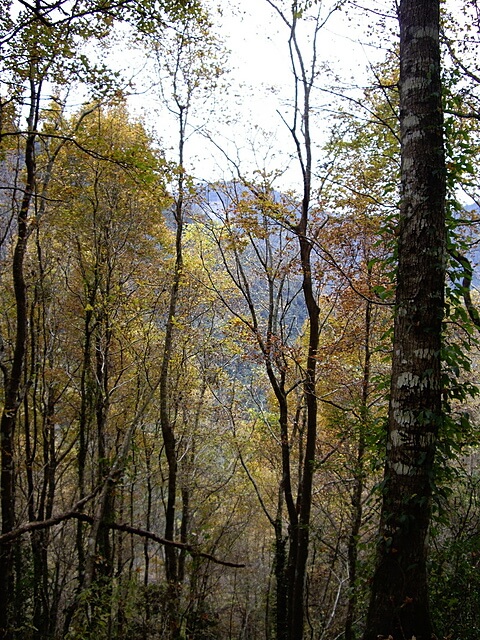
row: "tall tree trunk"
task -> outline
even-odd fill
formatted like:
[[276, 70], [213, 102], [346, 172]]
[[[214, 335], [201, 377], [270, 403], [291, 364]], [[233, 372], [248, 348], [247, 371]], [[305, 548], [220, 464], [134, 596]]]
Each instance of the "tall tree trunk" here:
[[[152, 468], [151, 461], [152, 451], [151, 447], [143, 430], [143, 446], [145, 458], [146, 482], [146, 487], [147, 493], [146, 497], [145, 524], [147, 530], [151, 530], [153, 496], [152, 477]], [[145, 538], [143, 547], [144, 571], [144, 577], [143, 582], [145, 597], [145, 620], [142, 632], [142, 640], [148, 640], [151, 612], [150, 602], [147, 591], [150, 579], [150, 556], [149, 543], [147, 538]]]
[[[183, 252], [184, 196], [184, 167], [185, 119], [184, 108], [179, 106], [179, 171], [177, 184], [178, 192], [175, 204], [175, 221], [176, 225], [175, 248], [175, 261], [173, 279], [170, 291], [169, 309], [166, 323], [164, 345], [159, 387], [160, 397], [160, 421], [168, 470], [167, 493], [167, 501], [165, 513], [165, 538], [174, 542], [175, 536], [176, 508], [178, 472], [177, 449], [176, 437], [171, 408], [172, 403], [171, 398], [170, 372], [174, 346], [173, 342], [181, 279], [183, 274]], [[165, 572], [168, 585], [168, 606], [170, 629], [170, 637], [174, 640], [179, 636], [179, 613], [178, 609], [180, 584], [179, 579], [178, 552], [173, 546], [167, 545], [164, 550], [165, 556]]]
[[303, 178], [303, 194], [300, 219], [295, 231], [298, 238], [302, 275], [302, 289], [308, 317], [308, 346], [306, 366], [303, 384], [306, 412], [306, 427], [305, 450], [297, 501], [299, 514], [297, 530], [295, 555], [295, 570], [292, 600], [290, 604], [289, 635], [290, 640], [303, 640], [306, 568], [309, 548], [310, 530], [310, 521], [316, 446], [318, 409], [316, 390], [316, 368], [319, 339], [319, 308], [315, 291], [311, 255], [313, 244], [308, 236], [310, 216], [312, 169], [312, 144], [310, 130], [310, 98], [315, 68], [315, 56], [308, 76], [297, 40], [296, 28], [297, 24], [297, 3], [294, 2], [290, 43], [293, 69], [295, 58], [300, 69], [300, 82], [303, 93], [303, 104], [296, 105], [302, 119], [303, 152], [300, 147], [297, 130], [291, 129], [296, 145]]
[[[96, 384], [97, 388], [96, 397], [97, 452], [98, 460], [98, 474], [97, 481], [100, 486], [104, 482], [110, 471], [111, 462], [108, 458], [107, 435], [107, 427], [109, 415], [110, 399], [110, 375], [109, 364], [112, 335], [108, 310], [104, 310], [99, 326], [101, 333], [97, 333], [95, 354], [96, 358]], [[100, 526], [96, 543], [95, 554], [100, 558], [99, 573], [106, 578], [110, 578], [113, 574], [113, 566], [112, 547], [108, 528]], [[106, 498], [104, 511], [102, 515], [102, 521], [111, 522], [114, 518], [114, 493], [113, 488]], [[109, 300], [110, 290], [109, 284], [111, 275], [109, 272], [105, 299]]]
[[319, 308], [315, 297], [311, 267], [311, 244], [306, 236], [308, 213], [310, 198], [310, 158], [307, 163], [308, 171], [308, 182], [306, 183], [302, 219], [299, 230], [299, 235], [303, 280], [303, 291], [307, 309], [309, 322], [309, 337], [306, 372], [303, 385], [306, 410], [306, 426], [305, 449], [299, 489], [297, 501], [299, 514], [293, 552], [295, 559], [295, 570], [289, 620], [289, 640], [303, 640], [303, 634], [306, 569], [309, 549], [310, 529], [310, 517], [311, 511], [317, 430], [318, 406], [316, 392], [316, 366], [319, 337]]
[[[83, 497], [86, 491], [85, 478], [87, 455], [87, 444], [91, 419], [93, 401], [92, 397], [91, 362], [91, 347], [95, 322], [93, 315], [93, 306], [91, 298], [94, 300], [94, 293], [88, 300], [90, 307], [85, 311], [84, 328], [84, 338], [82, 358], [82, 366], [80, 382], [81, 398], [79, 421], [79, 429], [77, 459], [78, 477], [78, 486], [79, 496]], [[76, 544], [78, 560], [78, 589], [82, 588], [85, 572], [84, 525], [79, 519], [77, 526]]]
[[[362, 523], [363, 509], [363, 502], [362, 497], [365, 481], [365, 462], [366, 436], [368, 425], [368, 404], [370, 384], [371, 364], [371, 328], [372, 302], [367, 300], [365, 306], [365, 323], [364, 328], [365, 334], [362, 391], [356, 465], [354, 477], [354, 482], [351, 499], [352, 505], [352, 524], [347, 545], [348, 563], [348, 587], [349, 591], [344, 636], [345, 640], [355, 640], [354, 625], [358, 596], [356, 586], [359, 536]], [[371, 291], [371, 269], [369, 267], [367, 277], [369, 295]]]
[[287, 539], [283, 532], [283, 506], [284, 498], [282, 486], [279, 486], [277, 514], [275, 521], [275, 549], [274, 566], [276, 586], [275, 609], [275, 640], [288, 640], [288, 623], [287, 618], [288, 602], [287, 563], [286, 547]]
[[426, 538], [430, 520], [433, 459], [441, 414], [441, 334], [444, 309], [445, 250], [445, 170], [443, 144], [439, 33], [439, 0], [403, 0], [400, 4], [400, 105], [402, 156], [402, 190], [398, 242], [397, 292], [385, 483], [377, 560], [364, 640], [376, 640], [379, 636], [405, 639], [430, 640], [432, 631], [428, 600], [426, 568], [427, 551]]
[[[35, 148], [40, 89], [32, 78], [30, 85], [30, 110], [28, 120], [28, 132], [25, 149], [25, 157], [26, 179], [20, 208], [17, 219], [17, 234], [13, 257], [12, 268], [16, 313], [16, 318], [13, 360], [9, 371], [4, 370], [5, 382], [4, 404], [0, 422], [1, 454], [0, 499], [2, 518], [2, 535], [13, 529], [15, 524], [15, 483], [14, 434], [22, 392], [22, 379], [27, 341], [27, 296], [24, 272], [24, 262], [28, 239], [28, 216], [35, 188]], [[13, 542], [0, 543], [0, 632], [0, 638], [7, 640], [12, 637], [11, 622], [12, 605], [14, 597], [14, 567]]]

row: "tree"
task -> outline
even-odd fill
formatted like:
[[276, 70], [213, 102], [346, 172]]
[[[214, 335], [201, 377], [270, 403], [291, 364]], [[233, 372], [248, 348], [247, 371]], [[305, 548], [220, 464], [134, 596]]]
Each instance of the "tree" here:
[[312, 27], [309, 60], [302, 49], [299, 36], [301, 22], [307, 7], [295, 0], [287, 12], [281, 4], [267, 0], [283, 22], [289, 33], [288, 45], [294, 85], [294, 98], [291, 122], [288, 126], [295, 150], [295, 157], [300, 170], [302, 191], [301, 201], [298, 203], [294, 222], [289, 222], [289, 227], [296, 237], [299, 249], [302, 280], [302, 292], [308, 319], [308, 344], [302, 384], [305, 407], [305, 440], [300, 483], [296, 507], [298, 518], [291, 535], [287, 573], [288, 577], [288, 640], [302, 640], [304, 633], [304, 613], [306, 572], [309, 546], [313, 485], [316, 462], [316, 447], [318, 412], [318, 401], [316, 392], [317, 376], [317, 362], [320, 328], [320, 312], [317, 289], [314, 274], [314, 240], [319, 222], [313, 212], [313, 157], [314, 143], [312, 139], [312, 92], [319, 74], [318, 53], [318, 42], [321, 30], [332, 13], [341, 6], [341, 2], [334, 2], [326, 11], [325, 18], [321, 2], [310, 18]]
[[[75, 316], [71, 319], [72, 349], [77, 350], [78, 372], [72, 374], [79, 395], [71, 398], [75, 405], [76, 446], [78, 474], [77, 489], [79, 496], [101, 489], [95, 504], [93, 526], [77, 523], [77, 590], [79, 595], [95, 591], [103, 596], [103, 610], [109, 605], [108, 596], [112, 588], [115, 540], [105, 524], [114, 521], [118, 502], [116, 482], [124, 470], [129, 449], [139, 422], [135, 417], [147, 401], [151, 392], [154, 365], [136, 345], [138, 340], [148, 346], [152, 331], [150, 310], [157, 302], [146, 284], [146, 262], [160, 262], [159, 251], [167, 236], [161, 216], [146, 215], [154, 207], [165, 208], [170, 201], [165, 192], [166, 163], [151, 146], [151, 142], [141, 124], [130, 120], [122, 101], [108, 106], [92, 105], [73, 117], [73, 121], [81, 119], [75, 139], [82, 149], [67, 144], [59, 159], [52, 191], [62, 202], [61, 207], [51, 206], [45, 230], [47, 237], [68, 246], [70, 259], [63, 271], [70, 295], [61, 288], [68, 308]], [[92, 630], [104, 612], [100, 605], [88, 623]], [[121, 404], [123, 419], [115, 415]], [[72, 601], [71, 614], [79, 603]]]
[[[25, 379], [34, 381], [27, 387], [17, 421], [15, 448], [17, 452], [17, 509], [20, 514], [27, 510], [30, 523], [45, 520], [101, 487], [106, 487], [104, 499], [93, 502], [94, 524], [80, 522], [76, 538], [63, 530], [63, 546], [70, 556], [68, 563], [58, 553], [57, 536], [46, 529], [31, 533], [32, 551], [22, 544], [22, 565], [16, 564], [16, 580], [23, 588], [22, 621], [28, 626], [31, 610], [26, 601], [33, 603], [33, 622], [42, 638], [62, 624], [61, 591], [74, 609], [73, 583], [86, 602], [88, 590], [102, 591], [104, 610], [112, 584], [113, 561], [116, 538], [103, 524], [112, 522], [120, 500], [110, 474], [122, 467], [117, 461], [136, 413], [151, 391], [152, 361], [137, 344], [148, 345], [152, 331], [151, 312], [157, 297], [148, 285], [148, 265], [157, 261], [167, 235], [161, 220], [147, 214], [155, 204], [169, 202], [164, 189], [165, 163], [152, 146], [141, 124], [130, 120], [122, 103], [105, 107], [89, 105], [68, 119], [53, 105], [43, 116], [38, 136], [44, 136], [44, 145], [37, 144], [37, 167], [40, 177], [58, 145], [53, 133], [63, 135], [75, 130], [75, 141], [66, 142], [57, 155], [45, 208], [34, 227], [34, 240], [25, 257], [31, 296], [29, 302], [29, 347], [25, 361]], [[2, 329], [8, 337], [8, 312], [2, 315]], [[21, 443], [25, 442], [25, 470], [21, 466]], [[88, 519], [93, 516], [88, 508], [78, 507]], [[64, 584], [70, 566], [70, 588]], [[29, 576], [30, 557], [34, 576]]]
[[[18, 25], [7, 19], [3, 33], [3, 45], [5, 56], [5, 74], [13, 88], [8, 99], [20, 102], [24, 89], [23, 85], [27, 84], [28, 105], [27, 128], [25, 134], [25, 144], [20, 153], [24, 156], [25, 177], [13, 190], [15, 194], [12, 199], [17, 208], [15, 232], [16, 241], [11, 266], [12, 279], [14, 287], [16, 315], [11, 364], [3, 366], [4, 382], [4, 403], [0, 425], [1, 439], [1, 489], [2, 533], [10, 532], [15, 526], [15, 454], [13, 446], [17, 416], [25, 390], [24, 365], [27, 346], [28, 314], [27, 289], [24, 270], [25, 259], [30, 231], [29, 227], [32, 205], [38, 210], [38, 203], [34, 196], [42, 190], [37, 188], [36, 154], [37, 132], [43, 83], [49, 80], [58, 80], [57, 57], [72, 58], [74, 49], [73, 41], [79, 34], [74, 23], [68, 25], [60, 46], [58, 31], [47, 39], [44, 34], [45, 26], [41, 21], [19, 12]], [[8, 629], [11, 624], [14, 579], [13, 564], [13, 544], [0, 545], [0, 590], [4, 595], [0, 609], [0, 636], [10, 637]], [[18, 51], [24, 64], [19, 65], [13, 54], [14, 48]], [[8, 135], [18, 135], [18, 131], [10, 131]]]
[[[215, 80], [221, 72], [213, 54], [217, 45], [210, 34], [208, 21], [186, 20], [182, 29], [156, 42], [156, 51], [159, 69], [161, 93], [168, 109], [174, 117], [178, 133], [177, 140], [176, 176], [173, 183], [174, 201], [172, 209], [175, 232], [175, 253], [173, 271], [169, 295], [169, 306], [165, 322], [165, 330], [159, 388], [159, 415], [167, 467], [167, 493], [165, 513], [165, 539], [175, 541], [178, 512], [177, 505], [179, 490], [179, 471], [178, 458], [180, 454], [175, 426], [178, 398], [173, 391], [174, 387], [172, 369], [175, 353], [175, 347], [182, 282], [184, 278], [184, 258], [183, 251], [185, 220], [189, 206], [190, 180], [186, 170], [185, 148], [189, 133], [188, 126], [194, 103], [200, 93], [204, 99], [215, 87]], [[169, 591], [169, 613], [172, 640], [180, 635], [179, 600], [181, 585], [184, 579], [184, 559], [172, 545], [165, 548], [165, 573]], [[185, 486], [181, 495], [183, 501], [181, 535], [182, 542], [186, 542], [189, 496]]]
[[[0, 500], [2, 517], [2, 534], [8, 534], [15, 526], [16, 514], [15, 501], [16, 497], [14, 436], [19, 410], [32, 379], [25, 378], [25, 361], [28, 345], [28, 316], [29, 296], [24, 270], [32, 219], [40, 214], [45, 204], [48, 180], [37, 172], [37, 158], [41, 104], [48, 83], [52, 83], [58, 93], [74, 79], [96, 88], [98, 95], [108, 93], [116, 86], [115, 74], [109, 74], [103, 65], [92, 63], [81, 47], [87, 40], [101, 42], [116, 22], [128, 20], [141, 30], [148, 32], [163, 26], [165, 17], [173, 19], [196, 16], [199, 9], [198, 3], [145, 3], [140, 6], [137, 2], [102, 2], [87, 0], [72, 4], [62, 0], [58, 3], [38, 2], [34, 6], [27, 3], [7, 3], [2, 6], [2, 27], [0, 35], [0, 44], [2, 51], [2, 97], [0, 105], [1, 140], [16, 136], [19, 142], [17, 152], [24, 165], [24, 175], [19, 179], [17, 174], [11, 187], [13, 208], [12, 219], [16, 241], [11, 263], [11, 272], [14, 285], [16, 316], [14, 321], [15, 331], [11, 352], [2, 362], [4, 385], [4, 403], [0, 420], [1, 448]], [[14, 585], [13, 542], [0, 543], [0, 590], [3, 595], [0, 605], [0, 637], [11, 637], [13, 626], [12, 609]], [[26, 131], [8, 126], [13, 104], [19, 114], [24, 106], [28, 115]], [[61, 147], [67, 138], [48, 133]]]
[[304, 314], [298, 305], [301, 283], [298, 273], [298, 248], [294, 236], [281, 222], [289, 213], [289, 206], [274, 190], [267, 175], [262, 182], [252, 183], [234, 182], [228, 185], [217, 186], [217, 195], [222, 209], [212, 208], [205, 218], [205, 229], [218, 247], [219, 257], [216, 263], [230, 280], [230, 292], [224, 292], [219, 286], [219, 273], [207, 272], [210, 287], [214, 289], [231, 316], [237, 339], [244, 336], [246, 343], [241, 347], [253, 362], [261, 361], [273, 396], [269, 403], [278, 425], [277, 439], [280, 446], [280, 467], [274, 501], [262, 498], [259, 486], [240, 450], [240, 460], [258, 496], [261, 508], [274, 531], [275, 549], [273, 562], [275, 575], [274, 622], [277, 640], [285, 638], [288, 631], [288, 589], [291, 585], [287, 571], [287, 543], [292, 541], [298, 522], [293, 470], [302, 441], [302, 431], [298, 426], [298, 416], [303, 413], [303, 399], [291, 401], [301, 383], [300, 363], [296, 362], [294, 342], [298, 340]]
[[440, 10], [438, 0], [427, 0], [421, 4], [413, 0], [401, 0], [399, 11], [400, 43], [401, 197], [397, 247], [398, 255], [396, 305], [388, 433], [381, 520], [376, 564], [364, 640], [372, 640], [381, 637], [430, 639], [432, 634], [427, 585], [427, 534], [430, 521], [435, 447], [442, 419], [442, 380], [441, 376], [442, 322], [444, 313], [445, 259], [445, 194], [446, 190], [443, 142], [439, 32]]

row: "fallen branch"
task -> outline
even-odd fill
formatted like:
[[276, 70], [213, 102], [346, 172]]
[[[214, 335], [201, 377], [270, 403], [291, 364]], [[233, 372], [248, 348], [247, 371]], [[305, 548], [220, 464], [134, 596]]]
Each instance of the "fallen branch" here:
[[[243, 568], [247, 565], [221, 560], [208, 553], [197, 550], [193, 545], [171, 541], [157, 535], [152, 532], [125, 524], [115, 523], [108, 523], [102, 522], [101, 526], [115, 530], [146, 538], [165, 546], [172, 546], [186, 551], [193, 557], [203, 557], [217, 564], [228, 567], [237, 568]], [[21, 536], [26, 533], [37, 530], [46, 529], [71, 519], [75, 519], [92, 524], [96, 521], [94, 517], [76, 510], [94, 496], [91, 495], [76, 504], [74, 509], [45, 520], [28, 522], [7, 533], [0, 535], [0, 543], [8, 542]]]
[[73, 514], [76, 513], [98, 493], [99, 489], [98, 487], [94, 492], [83, 498], [76, 503], [71, 510], [45, 520], [39, 521], [32, 521], [24, 524], [4, 534], [0, 535], [0, 543], [8, 542], [22, 535], [31, 531], [45, 529], [75, 517]]

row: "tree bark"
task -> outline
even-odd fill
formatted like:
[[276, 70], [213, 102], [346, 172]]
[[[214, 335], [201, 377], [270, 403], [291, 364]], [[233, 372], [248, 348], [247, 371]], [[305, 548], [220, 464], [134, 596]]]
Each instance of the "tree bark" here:
[[[310, 534], [310, 521], [315, 463], [318, 410], [318, 404], [316, 392], [316, 372], [320, 327], [319, 323], [320, 309], [318, 305], [313, 276], [311, 252], [313, 244], [309, 237], [310, 208], [312, 191], [312, 144], [310, 130], [310, 98], [316, 63], [314, 56], [309, 77], [297, 41], [297, 3], [294, 3], [290, 39], [292, 66], [295, 70], [295, 59], [301, 71], [300, 83], [303, 91], [303, 104], [296, 105], [302, 121], [303, 151], [299, 148], [298, 134], [295, 128], [290, 129], [298, 149], [297, 154], [302, 171], [303, 183], [303, 194], [300, 219], [295, 229], [299, 244], [302, 280], [302, 288], [308, 319], [308, 347], [305, 374], [303, 384], [306, 412], [306, 430], [305, 451], [297, 500], [298, 506], [298, 524], [296, 534], [296, 548], [293, 549], [295, 570], [289, 616], [289, 639], [294, 640], [302, 640], [304, 636], [305, 586]], [[318, 33], [318, 18], [315, 38]]]
[[[363, 516], [363, 493], [365, 482], [365, 466], [366, 436], [368, 425], [370, 380], [371, 376], [371, 344], [372, 322], [372, 302], [368, 299], [365, 304], [364, 329], [364, 355], [362, 389], [359, 430], [357, 448], [357, 456], [353, 487], [351, 498], [352, 510], [352, 523], [347, 545], [348, 571], [348, 599], [345, 623], [344, 640], [355, 640], [355, 634], [354, 625], [358, 598], [356, 581], [357, 581], [358, 548]], [[369, 267], [367, 277], [369, 296], [371, 291], [371, 269]]]
[[444, 308], [445, 254], [445, 168], [443, 145], [439, 34], [439, 0], [403, 0], [400, 4], [400, 110], [402, 153], [402, 191], [398, 237], [397, 291], [387, 449], [383, 499], [377, 560], [364, 640], [381, 638], [431, 640], [432, 630], [428, 599], [426, 566], [427, 552], [426, 538], [430, 521], [433, 465], [435, 448], [441, 416], [441, 337]]
[[[36, 173], [35, 156], [36, 128], [38, 120], [39, 89], [32, 79], [30, 83], [30, 95], [31, 103], [28, 121], [28, 133], [25, 148], [25, 160], [26, 178], [22, 201], [17, 218], [17, 233], [12, 265], [12, 275], [15, 299], [16, 319], [13, 357], [10, 370], [5, 376], [4, 405], [0, 421], [1, 455], [1, 465], [0, 484], [2, 524], [1, 533], [6, 534], [15, 528], [15, 480], [14, 435], [18, 412], [22, 399], [22, 380], [27, 342], [27, 326], [28, 322], [27, 293], [24, 270], [24, 262], [28, 239], [28, 216], [35, 189], [35, 177]], [[0, 544], [0, 630], [0, 638], [8, 640], [12, 636], [11, 625], [11, 617], [14, 594], [14, 560], [12, 543]]]
[[[179, 297], [180, 285], [183, 274], [183, 245], [185, 176], [184, 169], [185, 120], [186, 116], [184, 107], [178, 105], [179, 127], [179, 171], [177, 183], [178, 193], [175, 203], [174, 216], [176, 225], [175, 242], [175, 261], [173, 279], [170, 290], [169, 308], [166, 322], [164, 344], [159, 386], [159, 409], [164, 448], [168, 469], [167, 494], [167, 500], [165, 512], [165, 538], [173, 543], [175, 539], [178, 472], [177, 445], [174, 422], [172, 415], [171, 383], [170, 378], [172, 358], [174, 354], [174, 334]], [[178, 606], [180, 595], [179, 568], [179, 554], [173, 546], [166, 546], [165, 551], [165, 573], [168, 586], [168, 610], [170, 633], [170, 639], [176, 640], [180, 635]]]

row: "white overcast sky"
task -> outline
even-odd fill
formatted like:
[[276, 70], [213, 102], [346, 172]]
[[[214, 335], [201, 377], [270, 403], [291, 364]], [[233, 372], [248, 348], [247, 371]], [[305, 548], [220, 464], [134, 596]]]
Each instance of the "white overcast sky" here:
[[[208, 114], [200, 108], [192, 114], [191, 122], [197, 133], [192, 134], [187, 147], [186, 166], [197, 178], [211, 180], [228, 178], [231, 168], [220, 151], [200, 134], [206, 131], [210, 132], [216, 143], [238, 162], [243, 173], [272, 168], [284, 169], [293, 150], [291, 138], [280, 114], [290, 122], [288, 104], [292, 97], [292, 76], [288, 52], [288, 30], [266, 0], [242, 0], [237, 8], [233, 3], [220, 14], [214, 8], [212, 14], [219, 34], [230, 54], [227, 65], [230, 71], [225, 77], [230, 91], [221, 91], [214, 103], [215, 112]], [[318, 60], [329, 64], [346, 86], [362, 86], [367, 80], [367, 67], [383, 58], [380, 40], [374, 41], [367, 33], [369, 21], [374, 22], [378, 16], [359, 12], [347, 14], [338, 10], [331, 17], [319, 36]], [[162, 107], [157, 95], [147, 92], [131, 98], [132, 109], [142, 114], [148, 126], [154, 129], [167, 149], [175, 146], [175, 123]], [[279, 187], [294, 187], [300, 177], [294, 167], [284, 174]], [[316, 126], [315, 137], [319, 144], [325, 141], [329, 123], [325, 113], [322, 123]], [[125, 74], [129, 74], [129, 68], [142, 66], [141, 60], [128, 54], [122, 57]], [[314, 99], [316, 108], [321, 108], [330, 98], [319, 92]], [[389, 5], [388, 1], [367, 0], [370, 9]], [[328, 85], [332, 80], [326, 75], [318, 81]], [[395, 31], [395, 21], [389, 20], [389, 27]], [[309, 48], [305, 41], [305, 52]]]

